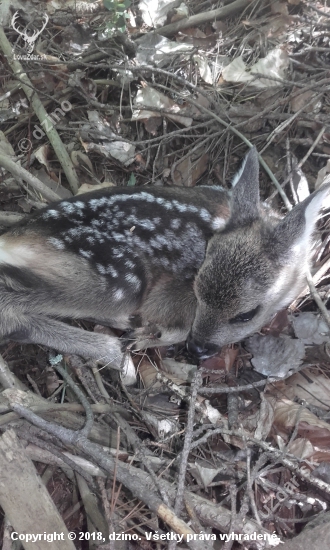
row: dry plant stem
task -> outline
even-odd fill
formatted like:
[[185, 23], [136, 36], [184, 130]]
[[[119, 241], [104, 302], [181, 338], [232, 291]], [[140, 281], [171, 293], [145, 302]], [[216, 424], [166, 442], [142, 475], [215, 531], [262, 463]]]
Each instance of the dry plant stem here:
[[[182, 399], [190, 402], [191, 397], [184, 389], [173, 382], [164, 375], [162, 373], [158, 372], [155, 379], [160, 381], [167, 386], [177, 395]], [[209, 405], [209, 410], [204, 404], [197, 401], [195, 403], [195, 408], [203, 417], [207, 417], [209, 420], [209, 414], [210, 410], [216, 412], [217, 418], [217, 423], [219, 423], [221, 419], [221, 415], [217, 410], [210, 406]], [[224, 425], [226, 425], [226, 422], [224, 418]]]
[[105, 513], [105, 517], [110, 531], [110, 527], [112, 524], [111, 514], [109, 502], [106, 490], [105, 483], [104, 479], [103, 478], [99, 476], [97, 479], [97, 483], [99, 488], [102, 500], [103, 508]]
[[[21, 84], [22, 88], [39, 120], [41, 124], [48, 119], [48, 114], [43, 105], [36, 92], [33, 88], [32, 84], [19, 61], [14, 60], [13, 49], [5, 34], [3, 27], [0, 27], [0, 46], [14, 74]], [[77, 176], [71, 160], [67, 151], [59, 136], [57, 131], [52, 124], [49, 130], [47, 123], [44, 130], [57, 156], [70, 185], [73, 194], [77, 193], [79, 186], [79, 184]]]
[[99, 391], [103, 398], [106, 402], [110, 402], [112, 400], [111, 399], [103, 383], [103, 380], [100, 374], [100, 370], [98, 366], [97, 366], [95, 362], [88, 362], [89, 366], [90, 366], [95, 379], [95, 381]]
[[[217, 9], [205, 12], [183, 19], [179, 21], [156, 29], [148, 34], [160, 34], [167, 37], [172, 35], [181, 30], [213, 21], [224, 19], [233, 15], [246, 7], [254, 1], [250, 0], [236, 0], [228, 5]], [[227, 5], [228, 1], [225, 2]]]
[[296, 191], [293, 184], [292, 170], [292, 166], [290, 148], [290, 142], [289, 138], [286, 138], [286, 147], [287, 167], [287, 172], [289, 176], [290, 187], [294, 203], [295, 205], [299, 202]]
[[[8, 430], [0, 439], [0, 467], [1, 471], [0, 500], [1, 505], [8, 519], [18, 533], [64, 533], [63, 540], [51, 542], [51, 547], [55, 550], [75, 550], [75, 545], [69, 540], [67, 529], [46, 488], [40, 481], [33, 464], [26, 454], [15, 434], [12, 430]], [[42, 541], [24, 541], [24, 550], [44, 550], [48, 542]]]
[[[239, 427], [238, 415], [239, 409], [239, 404], [238, 402], [239, 398], [237, 393], [227, 393], [227, 401], [228, 421], [228, 425], [229, 429], [238, 429]], [[235, 380], [229, 372], [228, 381], [228, 385], [232, 388], [235, 384]]]
[[193, 435], [193, 429], [195, 414], [195, 406], [199, 387], [201, 386], [202, 382], [201, 372], [197, 371], [194, 376], [192, 383], [192, 389], [188, 413], [183, 449], [181, 455], [181, 459], [178, 480], [177, 496], [175, 501], [174, 510], [177, 515], [180, 515], [183, 502], [185, 479], [186, 472], [188, 461]]
[[[247, 390], [252, 389], [266, 385], [269, 381], [268, 379], [264, 379], [254, 383], [243, 385], [245, 386], [225, 387], [214, 387], [209, 388], [207, 387], [203, 387], [199, 389], [199, 394], [204, 395], [222, 394], [227, 393], [227, 394], [234, 393], [238, 393]], [[276, 377], [272, 377], [272, 381], [275, 380], [276, 382]]]
[[92, 428], [94, 420], [94, 417], [92, 409], [86, 397], [77, 385], [73, 381], [69, 375], [63, 367], [58, 364], [52, 366], [60, 374], [67, 384], [73, 391], [83, 406], [86, 414], [86, 422], [84, 427], [80, 430], [81, 436], [88, 437]]
[[89, 368], [85, 367], [90, 365], [84, 361], [79, 357], [75, 355], [69, 355], [67, 358], [68, 364], [83, 387], [87, 394], [94, 403], [100, 402], [104, 402], [104, 399], [95, 381], [93, 374]]
[[297, 168], [300, 169], [304, 164], [307, 160], [311, 154], [322, 138], [326, 130], [326, 128], [327, 127], [323, 126], [320, 131], [315, 140], [309, 149], [306, 154], [301, 160], [298, 164]]
[[[266, 150], [275, 138], [278, 135], [294, 121], [306, 108], [309, 105], [321, 97], [322, 97], [323, 93], [323, 92], [319, 94], [317, 94], [310, 99], [307, 103], [286, 120], [279, 125], [277, 127], [267, 138], [267, 142], [263, 149], [262, 148], [261, 154]], [[287, 183], [288, 179], [288, 177], [286, 181]], [[282, 184], [282, 188], [283, 186], [285, 184]]]
[[249, 447], [247, 450], [247, 493], [249, 497], [251, 507], [255, 518], [257, 522], [261, 527], [261, 522], [255, 500], [253, 490], [253, 483], [254, 481], [251, 475], [251, 450]]
[[[237, 488], [235, 484], [231, 483], [229, 488], [231, 504], [231, 517], [229, 529], [229, 533], [234, 531], [237, 518], [237, 514], [236, 510], [237, 506]], [[225, 541], [225, 542], [222, 550], [230, 550], [232, 546], [234, 541], [232, 540]]]
[[307, 404], [306, 403], [302, 403], [297, 411], [294, 428], [289, 440], [285, 446], [284, 449], [285, 452], [289, 452], [289, 449], [292, 444], [297, 436], [302, 412], [307, 408]]
[[320, 297], [314, 285], [313, 279], [310, 272], [308, 271], [306, 275], [306, 277], [310, 290], [311, 295], [314, 300], [319, 308], [322, 315], [330, 330], [330, 316], [329, 312]]
[[170, 503], [168, 495], [162, 483], [161, 479], [157, 477], [150, 464], [150, 455], [149, 460], [146, 451], [145, 447], [142, 447], [142, 441], [139, 448], [141, 449], [136, 450], [136, 457], [141, 460], [142, 463], [146, 469], [153, 481], [156, 488], [157, 488], [162, 499], [165, 504], [170, 507]]
[[11, 372], [7, 363], [3, 358], [1, 354], [0, 356], [0, 383], [3, 387], [5, 389], [12, 389], [10, 388], [16, 389], [20, 389], [24, 391], [27, 387], [17, 379], [15, 375]]
[[[52, 452], [42, 448], [38, 445], [36, 445], [29, 443], [26, 448], [26, 454], [34, 461], [40, 462], [44, 464], [55, 466], [63, 469], [68, 477], [68, 468], [66, 464], [62, 459], [55, 456]], [[99, 476], [107, 477], [103, 470], [96, 466], [91, 462], [76, 455], [73, 455], [67, 452], [61, 454], [67, 456], [73, 463], [77, 465], [86, 473], [91, 476], [96, 477], [101, 477]], [[70, 471], [77, 471], [75, 467], [73, 470], [70, 466]]]
[[[105, 454], [102, 448], [86, 439], [80, 432], [76, 432], [51, 423], [40, 418], [31, 411], [17, 403], [12, 402], [11, 405], [13, 410], [33, 424], [49, 433], [54, 435], [65, 444], [70, 445], [74, 445], [94, 460], [106, 471], [113, 475], [115, 467], [115, 462], [113, 458]], [[133, 468], [126, 468], [119, 461], [116, 466], [116, 471], [117, 481], [122, 484], [132, 492], [134, 496], [138, 498], [143, 502], [176, 532], [185, 535], [189, 534], [193, 535], [193, 532], [187, 524], [176, 516], [172, 510], [163, 503], [161, 499], [146, 486], [141, 484], [134, 474]], [[191, 541], [186, 544], [193, 550], [205, 550], [211, 548], [202, 541]]]
[[19, 180], [21, 179], [30, 185], [34, 190], [38, 192], [49, 201], [52, 202], [60, 200], [59, 196], [43, 184], [41, 181], [15, 162], [7, 155], [0, 153], [0, 165], [12, 174], [16, 178]]
[[[322, 127], [319, 133], [307, 152], [306, 154], [297, 165], [294, 170], [299, 170], [304, 164], [320, 141], [322, 137], [326, 130], [326, 127]], [[281, 185], [282, 189], [292, 178], [292, 172], [291, 170], [288, 176]], [[276, 196], [277, 192], [277, 190], [275, 190], [272, 194], [267, 200], [267, 202], [270, 202]]]
[[59, 450], [54, 444], [49, 441], [45, 441], [38, 437], [36, 437], [32, 434], [31, 434], [24, 429], [17, 431], [18, 435], [32, 444], [52, 454], [64, 464], [64, 470], [65, 466], [71, 470], [79, 474], [86, 479], [87, 482], [93, 485], [93, 480], [92, 476], [88, 473], [69, 457]]
[[99, 503], [94, 491], [92, 492], [90, 488], [84, 479], [78, 474], [76, 476], [79, 492], [85, 508], [86, 514], [98, 531], [103, 533], [106, 537], [108, 532], [108, 527], [107, 522], [102, 514], [99, 509]]

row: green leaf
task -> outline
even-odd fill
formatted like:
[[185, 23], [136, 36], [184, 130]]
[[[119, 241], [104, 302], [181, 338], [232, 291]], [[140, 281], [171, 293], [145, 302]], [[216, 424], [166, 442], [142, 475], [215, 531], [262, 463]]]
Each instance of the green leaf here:
[[136, 179], [134, 174], [133, 171], [130, 175], [127, 185], [128, 186], [135, 186], [136, 182]]
[[126, 25], [125, 27], [126, 23], [126, 22], [124, 17], [120, 15], [117, 19], [116, 22], [116, 26], [119, 27], [123, 27], [125, 31]]
[[116, 3], [112, 0], [103, 0], [104, 7], [109, 10], [113, 11], [115, 8]]

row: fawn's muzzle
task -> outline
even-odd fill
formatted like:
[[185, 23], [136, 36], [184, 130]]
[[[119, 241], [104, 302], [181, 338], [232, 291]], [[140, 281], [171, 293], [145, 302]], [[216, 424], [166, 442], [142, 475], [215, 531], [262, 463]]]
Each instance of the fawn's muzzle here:
[[220, 348], [212, 343], [207, 343], [199, 341], [193, 338], [191, 331], [187, 338], [186, 345], [189, 352], [194, 356], [200, 359], [210, 357], [218, 352]]

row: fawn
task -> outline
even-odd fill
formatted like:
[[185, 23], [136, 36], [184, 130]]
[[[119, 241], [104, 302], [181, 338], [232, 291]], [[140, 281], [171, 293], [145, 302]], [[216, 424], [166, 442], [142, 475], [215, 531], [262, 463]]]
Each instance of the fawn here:
[[63, 319], [84, 319], [126, 331], [135, 343], [134, 349], [167, 345], [187, 340], [188, 349], [200, 358], [212, 355], [223, 345], [241, 340], [259, 330], [279, 310], [290, 303], [305, 286], [305, 274], [309, 264], [310, 242], [323, 200], [330, 191], [327, 185], [296, 206], [282, 219], [259, 201], [259, 168], [257, 151], [253, 148], [246, 157], [230, 192], [219, 187], [205, 186], [190, 188], [128, 187], [97, 191], [52, 204], [18, 224], [0, 237], [0, 336], [20, 342], [38, 343], [58, 350], [99, 360], [112, 367], [119, 369], [123, 358], [123, 342], [115, 336], [87, 331], [64, 323]]

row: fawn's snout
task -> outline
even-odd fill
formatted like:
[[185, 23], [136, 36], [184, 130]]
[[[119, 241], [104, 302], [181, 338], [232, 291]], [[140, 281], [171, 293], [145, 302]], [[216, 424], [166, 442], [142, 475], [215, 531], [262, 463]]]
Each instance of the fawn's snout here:
[[212, 343], [204, 342], [198, 340], [193, 337], [192, 332], [190, 332], [186, 341], [186, 345], [189, 352], [198, 359], [205, 359], [212, 356], [217, 353], [220, 349], [220, 347]]

